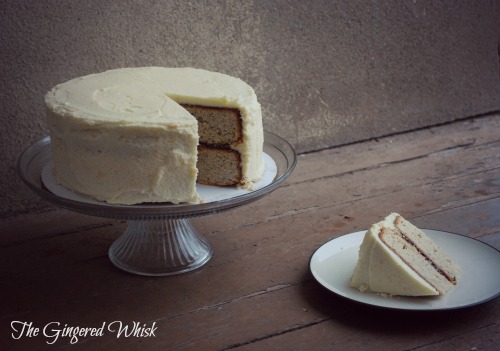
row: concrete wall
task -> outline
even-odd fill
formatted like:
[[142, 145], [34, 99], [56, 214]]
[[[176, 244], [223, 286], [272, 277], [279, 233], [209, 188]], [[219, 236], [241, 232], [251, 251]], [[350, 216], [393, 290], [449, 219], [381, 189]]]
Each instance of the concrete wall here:
[[4, 216], [47, 206], [20, 182], [15, 170], [16, 160], [23, 149], [47, 133], [44, 113], [43, 96], [53, 85], [77, 76], [123, 66], [190, 66], [219, 71], [240, 77], [254, 87], [263, 107], [265, 128], [286, 138], [301, 152], [319, 149], [500, 110], [499, 40], [500, 36], [500, 1], [424, 1], [420, 0], [364, 1], [294, 0], [212, 1], [160, 0], [155, 1], [49, 0], [1, 0], [0, 5], [1, 130], [0, 191], [2, 198], [0, 213]]

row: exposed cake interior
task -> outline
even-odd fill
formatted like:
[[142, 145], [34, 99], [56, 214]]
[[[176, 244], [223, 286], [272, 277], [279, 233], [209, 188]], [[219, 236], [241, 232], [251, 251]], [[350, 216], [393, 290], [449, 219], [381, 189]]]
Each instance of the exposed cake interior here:
[[225, 108], [197, 105], [181, 104], [198, 122], [198, 129], [200, 144], [198, 147], [198, 158], [197, 167], [199, 171], [197, 181], [203, 184], [223, 186], [236, 185], [243, 181], [242, 177], [241, 154], [236, 148], [243, 139], [242, 123], [240, 111], [235, 108]]
[[[426, 265], [430, 263], [429, 272], [433, 271], [436, 276], [439, 275], [439, 279], [437, 279], [433, 282], [430, 283], [441, 291], [446, 291], [449, 285], [440, 283], [443, 282], [443, 276], [451, 285], [456, 285], [459, 271], [456, 266], [451, 257], [444, 252], [420, 229], [399, 215], [394, 215], [394, 225], [397, 231], [397, 235], [405, 242], [405, 250], [398, 250], [398, 252], [406, 252], [406, 249], [411, 248], [415, 255], [420, 255], [425, 260]], [[441, 290], [438, 286], [442, 286]]]

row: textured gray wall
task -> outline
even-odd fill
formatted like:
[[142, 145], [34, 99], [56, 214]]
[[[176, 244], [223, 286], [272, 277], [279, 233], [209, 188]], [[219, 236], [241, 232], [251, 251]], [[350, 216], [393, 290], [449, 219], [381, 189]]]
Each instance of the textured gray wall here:
[[265, 128], [287, 138], [300, 153], [500, 110], [499, 58], [500, 18], [500, 1], [427, 1], [417, 0], [367, 1], [265, 0], [243, 1], [126, 0], [122, 1], [82, 0], [37, 1], [33, 0], [0, 0], [0, 42], [2, 145], [0, 172], [1, 214], [5, 216], [46, 206], [20, 182], [15, 172], [16, 159], [24, 148], [47, 133], [44, 114], [43, 96], [53, 85], [74, 77], [113, 68], [129, 66], [190, 66], [219, 71], [240, 77], [253, 86], [263, 107]]

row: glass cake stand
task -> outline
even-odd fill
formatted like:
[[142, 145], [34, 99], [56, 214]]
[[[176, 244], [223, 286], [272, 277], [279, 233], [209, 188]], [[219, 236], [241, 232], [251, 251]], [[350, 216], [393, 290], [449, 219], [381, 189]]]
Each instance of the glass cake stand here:
[[276, 189], [291, 173], [295, 167], [297, 160], [295, 150], [287, 141], [269, 132], [264, 132], [264, 151], [276, 164], [276, 175], [269, 184], [257, 190], [221, 200], [200, 204], [177, 204], [163, 203], [159, 204], [115, 205], [95, 201], [89, 202], [57, 195], [47, 189], [42, 179], [42, 171], [53, 158], [48, 135], [27, 148], [21, 155], [18, 161], [18, 171], [20, 176], [30, 189], [43, 198], [65, 209], [93, 216], [128, 220], [128, 225], [125, 231], [109, 248], [109, 258], [114, 265], [126, 271], [141, 275], [156, 276], [180, 274], [199, 268], [208, 262], [213, 253], [210, 243], [194, 227], [190, 221], [191, 217], [214, 214], [248, 204], [261, 198]]

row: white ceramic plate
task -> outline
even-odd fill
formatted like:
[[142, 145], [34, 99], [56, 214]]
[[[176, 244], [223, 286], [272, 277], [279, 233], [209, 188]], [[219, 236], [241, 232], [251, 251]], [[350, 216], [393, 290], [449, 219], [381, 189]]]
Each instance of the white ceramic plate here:
[[480, 241], [461, 235], [441, 231], [424, 229], [423, 231], [450, 255], [453, 257], [462, 270], [462, 277], [458, 284], [443, 296], [431, 297], [390, 297], [373, 293], [362, 293], [357, 289], [350, 287], [350, 279], [358, 259], [358, 253], [365, 231], [355, 232], [338, 237], [324, 244], [315, 251], [310, 260], [310, 269], [315, 279], [327, 289], [343, 297], [365, 304], [381, 307], [406, 310], [442, 310], [462, 308], [485, 302], [500, 295], [500, 252], [494, 248]]
[[[54, 175], [54, 161], [52, 160], [46, 164], [41, 173], [41, 177], [44, 184], [51, 192], [63, 198], [69, 199], [85, 203], [94, 204], [101, 204], [102, 202], [90, 198], [74, 192], [70, 190], [58, 183]], [[201, 199], [206, 203], [228, 199], [251, 192], [251, 190], [243, 189], [239, 189], [235, 186], [229, 187], [211, 186], [196, 183], [196, 190]], [[254, 190], [260, 189], [272, 183], [277, 175], [277, 166], [272, 157], [263, 152], [263, 158], [265, 165], [264, 173], [261, 179], [254, 184]]]

